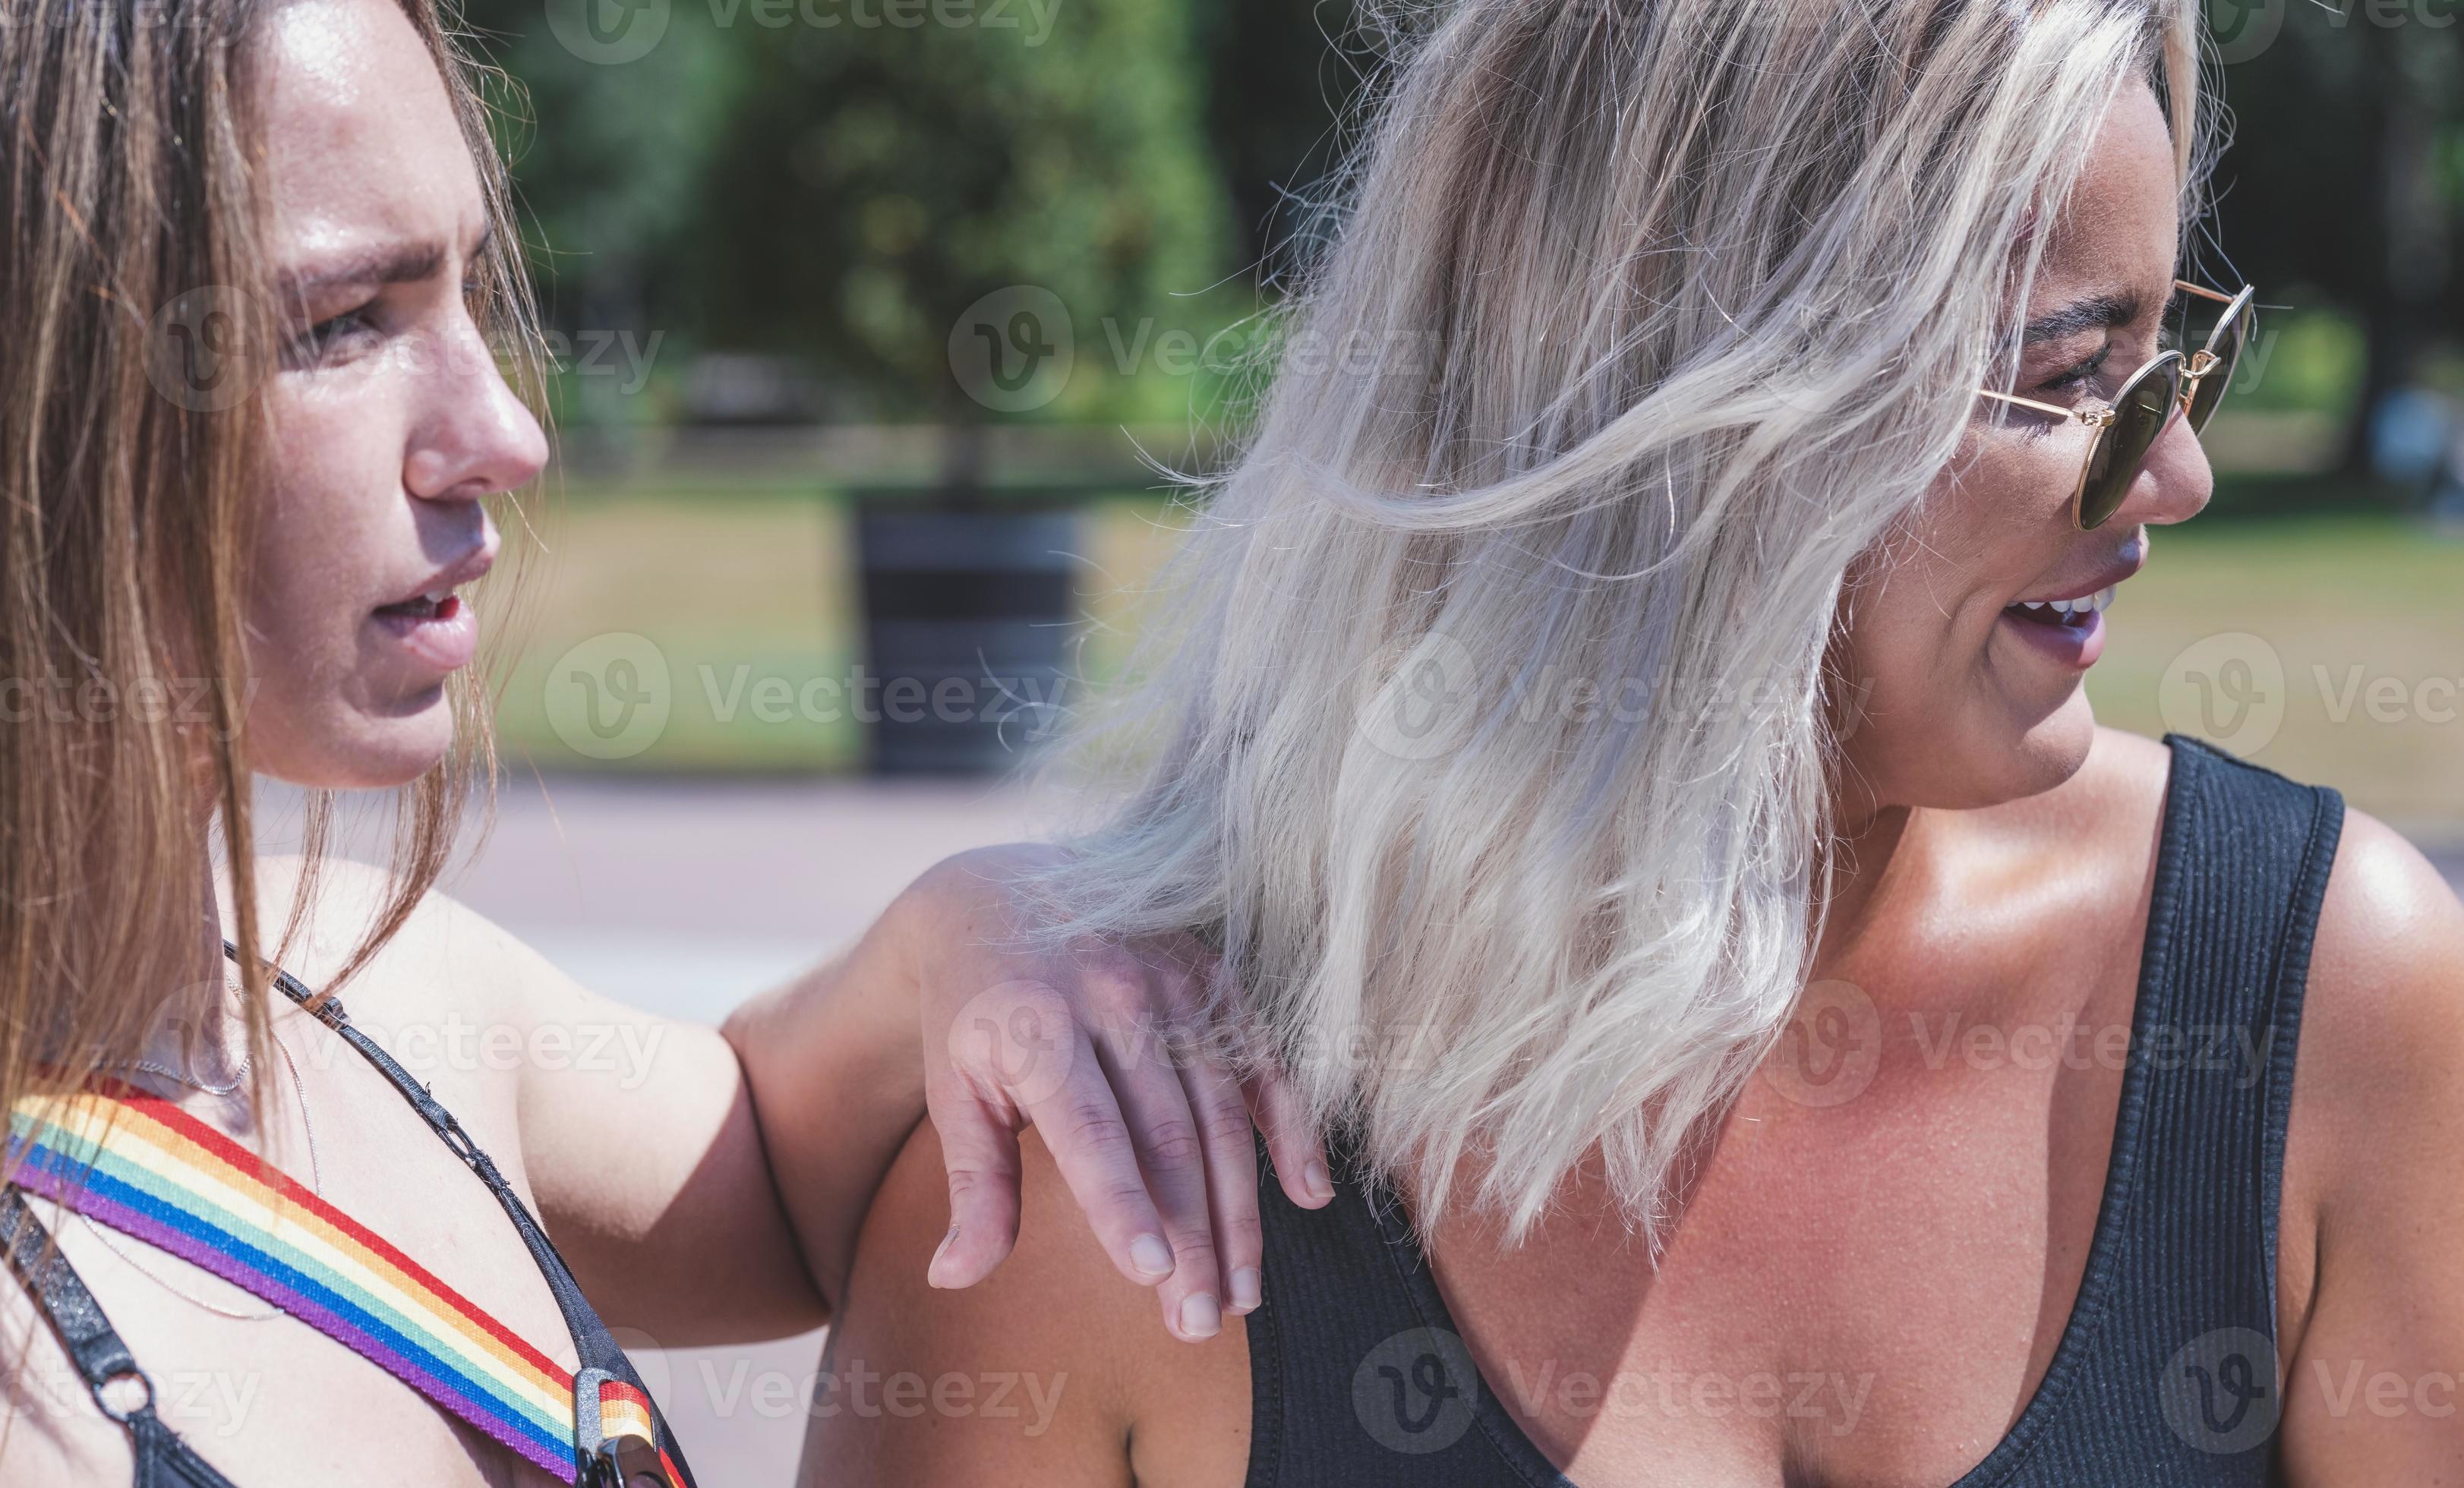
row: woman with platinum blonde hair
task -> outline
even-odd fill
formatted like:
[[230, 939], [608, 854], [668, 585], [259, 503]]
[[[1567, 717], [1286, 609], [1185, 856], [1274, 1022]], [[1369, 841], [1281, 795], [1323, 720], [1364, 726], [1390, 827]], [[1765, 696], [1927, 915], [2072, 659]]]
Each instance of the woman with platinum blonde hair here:
[[[1142, 661], [1089, 747], [1144, 774], [1041, 878], [1050, 937], [1190, 931], [1222, 954], [1216, 1027], [1287, 1070], [1334, 1145], [1333, 1202], [1311, 1212], [1265, 1195], [1264, 1277], [1238, 1278], [1221, 1344], [1178, 1351], [1132, 1328], [1139, 1300], [1064, 1217], [1051, 1163], [1026, 1145], [1026, 1232], [1004, 1272], [968, 1293], [926, 1294], [911, 1263], [942, 1233], [935, 1138], [918, 1132], [869, 1217], [824, 1386], [992, 1368], [1068, 1382], [1049, 1413], [815, 1409], [810, 1481], [1207, 1484], [2110, 1484], [2424, 1482], [2464, 1467], [2450, 1411], [2353, 1410], [2353, 1378], [2433, 1379], [2464, 1351], [2464, 909], [2396, 835], [2310, 789], [2177, 735], [2160, 744], [2097, 728], [2083, 688], [2115, 590], [2149, 560], [2151, 529], [2196, 515], [2213, 485], [2199, 441], [2255, 322], [2253, 293], [2184, 261], [2217, 129], [2189, 0], [1459, 0], [1409, 12], [1331, 239], [1290, 307], [1290, 346], [1240, 462], [1208, 489]], [[1193, 1296], [1182, 1330], [1219, 1325]]]

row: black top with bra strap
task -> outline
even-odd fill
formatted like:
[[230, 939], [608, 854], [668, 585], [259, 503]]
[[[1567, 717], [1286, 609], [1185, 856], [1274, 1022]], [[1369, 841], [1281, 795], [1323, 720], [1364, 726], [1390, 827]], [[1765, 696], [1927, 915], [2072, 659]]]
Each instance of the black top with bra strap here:
[[[273, 968], [275, 986], [342, 1039], [379, 1071], [496, 1198], [545, 1278], [573, 1340], [581, 1368], [576, 1376], [576, 1434], [571, 1480], [582, 1488], [693, 1488], [693, 1479], [657, 1405], [522, 1199], [454, 1117], [406, 1069], [350, 1020], [339, 999], [319, 996], [286, 972]], [[13, 1184], [0, 1192], [0, 1252], [49, 1322], [99, 1407], [130, 1433], [137, 1488], [235, 1488], [153, 1412], [153, 1384]], [[647, 1414], [648, 1436], [602, 1430], [601, 1392], [610, 1390]], [[116, 1404], [107, 1388], [124, 1380], [143, 1385], [136, 1404]]]
[[[2312, 941], [2343, 816], [2336, 791], [2299, 785], [2184, 736], [2167, 735], [2172, 755], [2129, 1050], [2104, 1192], [2078, 1300], [2044, 1378], [2011, 1431], [1952, 1488], [2253, 1488], [2280, 1481], [2273, 1442], [2277, 1418], [2276, 1263], [2280, 1178], [2299, 1023]], [[1265, 1303], [1247, 1319], [1253, 1389], [1248, 1488], [1409, 1483], [1418, 1488], [1575, 1488], [1525, 1434], [1477, 1371], [1393, 1195], [1344, 1174], [1332, 1203], [1316, 1213], [1293, 1207], [1272, 1181], [1263, 1184]], [[2201, 1030], [2260, 1056], [2256, 1080], [2242, 1058], [2205, 1060], [2168, 1030]]]

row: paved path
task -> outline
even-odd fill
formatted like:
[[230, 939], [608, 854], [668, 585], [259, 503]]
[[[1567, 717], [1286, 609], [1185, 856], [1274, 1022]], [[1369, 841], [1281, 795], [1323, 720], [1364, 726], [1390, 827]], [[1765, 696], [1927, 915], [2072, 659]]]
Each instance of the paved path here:
[[[715, 1022], [744, 997], [787, 976], [859, 931], [918, 871], [964, 847], [1019, 837], [1037, 818], [1018, 789], [845, 780], [734, 782], [561, 777], [507, 786], [495, 828], [480, 859], [448, 886], [451, 892], [515, 931], [596, 990], [668, 1015]], [[793, 1477], [820, 1334], [732, 1349], [639, 1350], [637, 1355], [706, 1483], [715, 1488], [783, 1488]], [[2464, 892], [2464, 842], [2431, 853]], [[280, 839], [278, 811], [268, 839]]]

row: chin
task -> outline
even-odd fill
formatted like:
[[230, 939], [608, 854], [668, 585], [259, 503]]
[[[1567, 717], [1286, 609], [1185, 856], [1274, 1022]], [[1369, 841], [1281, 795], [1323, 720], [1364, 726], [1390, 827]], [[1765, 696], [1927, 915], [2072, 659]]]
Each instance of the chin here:
[[2012, 755], [2014, 777], [2011, 799], [2039, 794], [2067, 782], [2084, 767], [2095, 738], [2096, 721], [2084, 686], [2079, 686], [2055, 711], [2020, 728]]
[[433, 691], [432, 700], [412, 699], [402, 711], [379, 715], [351, 708], [295, 727], [275, 726], [253, 734], [251, 743], [257, 772], [303, 788], [325, 790], [390, 790], [408, 784], [433, 769], [451, 750], [455, 732], [452, 711], [441, 686]]

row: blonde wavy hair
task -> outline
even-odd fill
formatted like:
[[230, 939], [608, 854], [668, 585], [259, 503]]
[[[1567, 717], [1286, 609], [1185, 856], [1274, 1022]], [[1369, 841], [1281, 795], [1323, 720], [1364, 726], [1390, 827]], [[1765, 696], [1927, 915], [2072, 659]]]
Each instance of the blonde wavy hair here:
[[1595, 1144], [1630, 1223], [1660, 1239], [1679, 1166], [1787, 1026], [1821, 928], [1843, 700], [1824, 663], [1866, 556], [1883, 552], [1958, 450], [1978, 388], [2015, 373], [2019, 320], [2052, 222], [2122, 88], [2152, 85], [2173, 124], [2185, 222], [2197, 221], [2211, 142], [2193, 0], [1463, 0], [1384, 14], [1373, 34], [1391, 51], [1322, 248], [1281, 314], [1278, 356], [1235, 464], [1190, 487], [1195, 517], [1155, 596], [1131, 667], [1071, 733], [1061, 765], [1115, 784], [1111, 815], [1065, 838], [1045, 938], [1193, 930], [1221, 952], [1221, 1023], [1288, 1068], [1321, 1125], [1354, 1131], [1365, 1159], [1410, 1196], [1424, 1230], [1466, 1190], [1519, 1238]]

